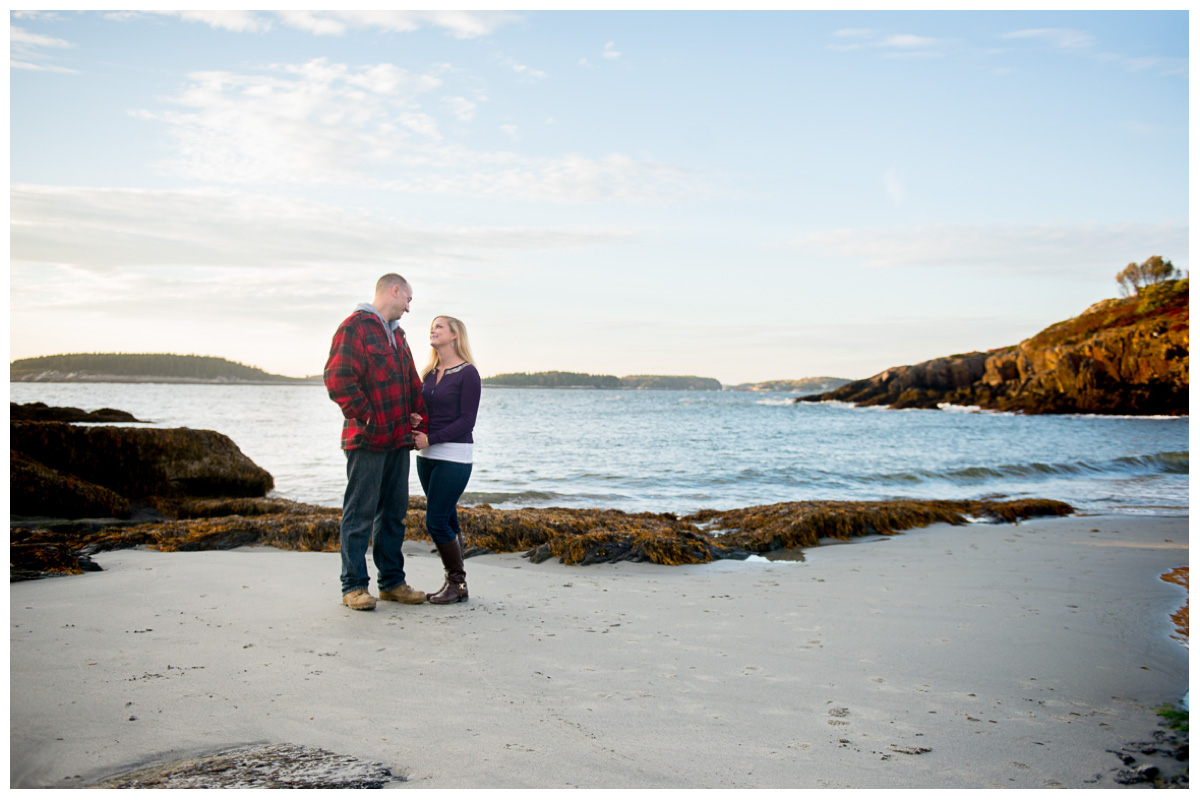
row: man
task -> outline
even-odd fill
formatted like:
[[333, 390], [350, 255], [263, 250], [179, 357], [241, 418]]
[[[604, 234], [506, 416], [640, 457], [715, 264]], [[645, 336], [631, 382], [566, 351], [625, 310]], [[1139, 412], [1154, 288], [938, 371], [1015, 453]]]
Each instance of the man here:
[[340, 527], [342, 603], [355, 610], [373, 610], [377, 599], [370, 594], [365, 554], [373, 537], [373, 557], [377, 570], [379, 599], [415, 604], [425, 602], [426, 595], [405, 583], [403, 545], [408, 499], [410, 449], [414, 447], [414, 431], [410, 423], [410, 413], [425, 415], [420, 380], [398, 319], [409, 310], [413, 290], [402, 276], [388, 273], [377, 281], [374, 302], [360, 304], [335, 332], [323, 376], [330, 397], [339, 405], [345, 418], [340, 442], [347, 459], [347, 484]]

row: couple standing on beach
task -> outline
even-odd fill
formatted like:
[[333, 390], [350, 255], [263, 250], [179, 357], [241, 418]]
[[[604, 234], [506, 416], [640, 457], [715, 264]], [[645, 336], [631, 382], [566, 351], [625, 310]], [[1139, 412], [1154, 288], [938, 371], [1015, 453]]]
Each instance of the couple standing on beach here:
[[[402, 276], [390, 272], [377, 281], [374, 302], [360, 304], [335, 332], [323, 376], [326, 388], [345, 416], [340, 444], [347, 458], [347, 484], [340, 527], [342, 603], [355, 610], [374, 610], [377, 598], [370, 594], [365, 552], [371, 542], [380, 599], [406, 603], [453, 603], [468, 600], [462, 538], [455, 507], [472, 473], [473, 430], [481, 392], [481, 382], [470, 352], [465, 325], [454, 317], [435, 316], [430, 329], [431, 358], [419, 373], [398, 320], [411, 307], [412, 287]], [[406, 583], [402, 550], [409, 496], [410, 450], [416, 450], [418, 477], [427, 498], [426, 527], [442, 559], [446, 575], [445, 585], [437, 593], [423, 593]]]

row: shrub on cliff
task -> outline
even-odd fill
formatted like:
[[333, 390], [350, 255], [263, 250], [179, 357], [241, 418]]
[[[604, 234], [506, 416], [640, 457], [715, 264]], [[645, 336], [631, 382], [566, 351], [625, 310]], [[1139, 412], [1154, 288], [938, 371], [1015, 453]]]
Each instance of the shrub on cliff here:
[[1121, 290], [1123, 296], [1139, 294], [1146, 288], [1170, 280], [1178, 279], [1180, 275], [1179, 271], [1170, 261], [1166, 261], [1160, 256], [1152, 256], [1140, 264], [1131, 262], [1121, 272], [1116, 275], [1116, 280]]

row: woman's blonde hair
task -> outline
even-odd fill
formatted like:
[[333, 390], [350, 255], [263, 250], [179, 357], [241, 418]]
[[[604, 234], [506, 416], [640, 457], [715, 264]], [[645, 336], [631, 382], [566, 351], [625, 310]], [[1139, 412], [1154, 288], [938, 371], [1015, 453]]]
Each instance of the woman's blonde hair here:
[[[465, 324], [459, 319], [444, 315], [437, 315], [434, 320], [441, 319], [446, 322], [451, 332], [456, 335], [455, 344], [455, 351], [459, 358], [474, 365], [475, 362], [470, 350], [469, 342]], [[438, 351], [431, 347], [430, 358], [420, 374], [423, 379], [434, 370], [438, 368], [440, 364]]]

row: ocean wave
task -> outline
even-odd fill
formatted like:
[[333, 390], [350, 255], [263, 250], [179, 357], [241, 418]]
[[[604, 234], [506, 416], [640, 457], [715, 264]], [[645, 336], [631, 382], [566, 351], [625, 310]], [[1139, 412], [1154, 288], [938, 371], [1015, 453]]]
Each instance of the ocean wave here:
[[463, 506], [470, 506], [485, 503], [494, 506], [562, 506], [567, 507], [583, 504], [594, 506], [603, 506], [630, 500], [626, 495], [618, 494], [578, 493], [564, 493], [529, 490], [512, 492], [496, 491], [464, 492], [460, 501]]
[[483, 503], [491, 505], [507, 503], [533, 503], [538, 504], [558, 499], [562, 496], [556, 493], [529, 490], [529, 491], [510, 492], [496, 491], [466, 492], [462, 495], [461, 501], [463, 505], [477, 505]]
[[995, 416], [1020, 416], [1018, 413], [1014, 412], [983, 408], [977, 405], [959, 405], [948, 403], [939, 403], [937, 407], [939, 411], [950, 413], [973, 414], [983, 414]]
[[965, 484], [982, 483], [997, 479], [1028, 478], [1048, 478], [1058, 476], [1115, 474], [1124, 475], [1189, 474], [1189, 452], [1166, 452], [1150, 455], [1122, 457], [1094, 464], [1085, 462], [1055, 463], [1034, 463], [971, 467], [942, 472], [921, 470], [882, 474], [869, 477], [866, 482], [900, 484], [913, 484], [931, 481], [946, 481]]

